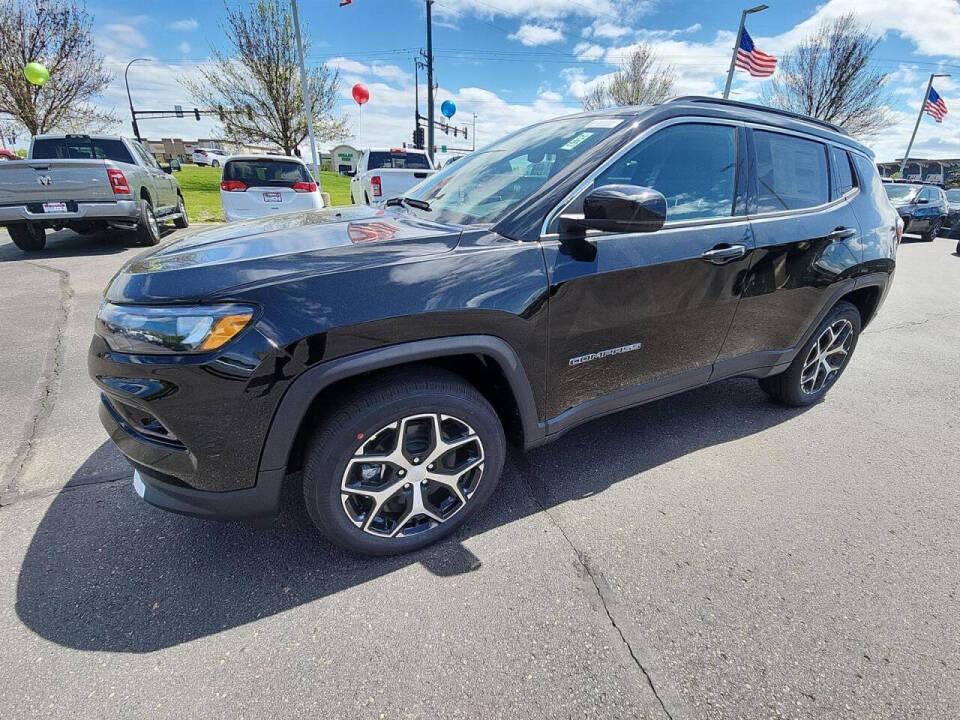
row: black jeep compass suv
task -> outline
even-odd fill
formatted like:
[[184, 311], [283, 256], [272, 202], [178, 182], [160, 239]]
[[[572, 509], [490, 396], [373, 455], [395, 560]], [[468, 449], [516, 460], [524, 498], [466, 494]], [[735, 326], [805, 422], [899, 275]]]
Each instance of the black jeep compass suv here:
[[732, 376], [754, 377], [775, 399], [798, 406], [817, 402], [838, 379], [890, 286], [902, 224], [887, 198], [868, 149], [834, 126], [784, 112], [709, 98], [683, 98], [657, 106], [613, 110], [549, 120], [514, 133], [431, 177], [383, 210], [354, 206], [280, 216], [213, 229], [168, 244], [128, 262], [106, 289], [89, 355], [89, 372], [102, 392], [101, 420], [135, 468], [135, 489], [146, 501], [176, 512], [220, 518], [251, 518], [275, 514], [284, 478], [300, 470], [306, 509], [326, 538], [357, 553], [386, 554], [419, 548], [451, 532], [494, 495], [508, 440], [530, 449], [592, 418]]

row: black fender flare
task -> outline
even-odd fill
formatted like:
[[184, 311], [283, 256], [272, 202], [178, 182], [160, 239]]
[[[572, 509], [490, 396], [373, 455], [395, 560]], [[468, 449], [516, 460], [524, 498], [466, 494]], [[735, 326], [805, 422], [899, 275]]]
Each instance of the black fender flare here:
[[420, 340], [383, 347], [335, 359], [316, 366], [304, 372], [291, 383], [281, 400], [267, 434], [261, 454], [258, 475], [258, 484], [282, 479], [294, 441], [302, 421], [316, 397], [331, 384], [359, 374], [407, 363], [447, 356], [472, 354], [489, 356], [499, 364], [513, 393], [522, 425], [525, 446], [529, 447], [541, 441], [544, 435], [544, 426], [540, 423], [534, 395], [529, 380], [517, 354], [511, 346], [501, 338], [485, 335], [467, 335]]

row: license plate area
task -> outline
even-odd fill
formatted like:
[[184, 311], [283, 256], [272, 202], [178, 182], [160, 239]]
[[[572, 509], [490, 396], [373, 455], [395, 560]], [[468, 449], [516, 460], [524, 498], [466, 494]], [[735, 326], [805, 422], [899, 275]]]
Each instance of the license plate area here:
[[267, 193], [263, 193], [263, 198], [264, 202], [269, 203], [282, 203], [282, 194], [278, 192], [271, 192]]
[[66, 202], [44, 202], [41, 206], [44, 213], [67, 213], [69, 210]]

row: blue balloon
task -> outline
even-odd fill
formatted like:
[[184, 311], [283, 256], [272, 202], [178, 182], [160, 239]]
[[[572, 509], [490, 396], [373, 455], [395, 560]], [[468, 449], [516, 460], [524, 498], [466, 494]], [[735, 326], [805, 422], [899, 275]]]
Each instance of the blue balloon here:
[[441, 112], [445, 117], [449, 119], [453, 117], [456, 112], [456, 106], [454, 102], [450, 100], [447, 100], [442, 103], [441, 108]]

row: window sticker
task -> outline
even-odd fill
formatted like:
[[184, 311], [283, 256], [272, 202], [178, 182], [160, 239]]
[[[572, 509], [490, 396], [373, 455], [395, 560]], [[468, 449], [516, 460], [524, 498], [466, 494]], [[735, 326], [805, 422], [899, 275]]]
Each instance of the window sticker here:
[[561, 150], [568, 151], [572, 150], [579, 145], [593, 136], [593, 132], [582, 132], [574, 137], [561, 147]]
[[612, 117], [608, 118], [598, 118], [593, 120], [586, 125], [587, 128], [600, 128], [609, 129], [617, 126], [624, 120], [621, 118]]

